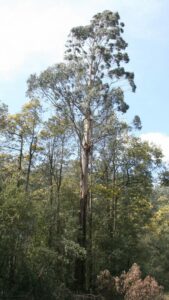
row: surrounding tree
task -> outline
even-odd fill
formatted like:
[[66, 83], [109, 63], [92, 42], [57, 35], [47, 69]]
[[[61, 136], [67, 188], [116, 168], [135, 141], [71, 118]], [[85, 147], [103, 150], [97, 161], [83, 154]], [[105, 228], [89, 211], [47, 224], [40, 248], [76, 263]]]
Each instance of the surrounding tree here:
[[[131, 300], [146, 299], [162, 299], [162, 289], [151, 276], [167, 289], [169, 276], [168, 267], [168, 243], [169, 239], [168, 222], [169, 209], [168, 204], [169, 193], [168, 188], [168, 170], [162, 161], [162, 153], [158, 148], [142, 141], [134, 131], [142, 129], [141, 121], [138, 114], [129, 125], [123, 119], [122, 114], [127, 112], [129, 107], [124, 98], [125, 84], [129, 86], [131, 91], [135, 92], [134, 73], [125, 70], [125, 65], [130, 61], [126, 52], [127, 44], [122, 37], [124, 26], [117, 12], [105, 11], [94, 16], [89, 25], [72, 28], [66, 44], [65, 61], [45, 70], [39, 75], [31, 75], [28, 81], [28, 90], [29, 100], [18, 113], [10, 114], [5, 104], [0, 104], [0, 236], [0, 298], [10, 299], [12, 297], [37, 300], [72, 299], [74, 293], [84, 291], [103, 294], [106, 300], [110, 298]], [[42, 99], [52, 103], [46, 112]], [[141, 278], [139, 267], [135, 262], [141, 266], [145, 279]], [[97, 289], [99, 279], [102, 286]], [[124, 273], [124, 269], [130, 272]]]

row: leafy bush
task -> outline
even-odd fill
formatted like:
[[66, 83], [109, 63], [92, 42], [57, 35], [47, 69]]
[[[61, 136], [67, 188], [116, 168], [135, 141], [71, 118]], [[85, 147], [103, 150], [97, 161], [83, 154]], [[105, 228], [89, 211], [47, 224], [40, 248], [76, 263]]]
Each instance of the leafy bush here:
[[163, 289], [162, 287], [158, 285], [157, 281], [152, 277], [148, 275], [145, 279], [141, 279], [141, 272], [139, 267], [137, 264], [133, 264], [132, 268], [129, 271], [126, 275], [124, 279], [124, 288], [125, 294], [124, 299], [127, 300], [136, 300], [134, 299], [141, 300], [162, 300], [163, 298]]
[[141, 274], [140, 267], [136, 264], [134, 264], [128, 272], [124, 272], [119, 276], [113, 277], [108, 270], [102, 271], [97, 278], [97, 282], [100, 293], [108, 299], [113, 299], [136, 300], [164, 300], [163, 291], [163, 287], [158, 285], [157, 281], [152, 277], [148, 275], [148, 276], [143, 279], [141, 278]]

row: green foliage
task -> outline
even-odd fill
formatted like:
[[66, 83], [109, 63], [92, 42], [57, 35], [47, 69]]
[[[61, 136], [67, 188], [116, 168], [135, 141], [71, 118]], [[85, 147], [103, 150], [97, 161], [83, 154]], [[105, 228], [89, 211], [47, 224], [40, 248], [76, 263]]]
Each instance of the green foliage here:
[[30, 201], [25, 201], [25, 199], [23, 191], [18, 191], [16, 187], [12, 184], [5, 189], [4, 189], [0, 196], [0, 229], [1, 233], [0, 242], [0, 249], [1, 253], [0, 257], [1, 265], [1, 278], [0, 282], [2, 294], [7, 295], [14, 295], [23, 290], [27, 283], [27, 287], [29, 288], [30, 281], [29, 266], [29, 261], [28, 254], [30, 250], [32, 242], [32, 238], [35, 231], [36, 225], [36, 216], [33, 205]]
[[[148, 273], [156, 277], [159, 283], [168, 287], [169, 267], [169, 235], [168, 224], [169, 210], [168, 171], [164, 166], [160, 176], [160, 187], [155, 187], [154, 178], [162, 168], [162, 154], [160, 150], [134, 136], [132, 130], [141, 128], [141, 119], [136, 115], [131, 126], [121, 120], [119, 112], [125, 113], [129, 108], [124, 98], [123, 81], [135, 92], [134, 73], [126, 71], [125, 66], [130, 60], [126, 52], [127, 44], [122, 37], [124, 24], [120, 20], [118, 13], [105, 11], [94, 16], [89, 25], [76, 27], [71, 30], [66, 46], [65, 61], [48, 68], [39, 75], [31, 75], [28, 81], [28, 93], [32, 99], [23, 106], [19, 113], [9, 114], [6, 104], [0, 104], [0, 131], [1, 137], [0, 162], [0, 297], [22, 296], [31, 297], [35, 300], [71, 299], [72, 293], [80, 288], [75, 277], [77, 261], [85, 266], [86, 288], [94, 293], [96, 286], [96, 277], [100, 270], [109, 269], [103, 275], [105, 280], [103, 287], [108, 286], [108, 298], [116, 289], [116, 299], [124, 296], [124, 291], [118, 294], [114, 276], [119, 275], [124, 269], [128, 269], [136, 260], [143, 269], [145, 277]], [[143, 298], [140, 291], [143, 289], [148, 300], [157, 295], [149, 296], [150, 289], [160, 292], [160, 288], [151, 277], [141, 280], [139, 276], [133, 280], [132, 289], [128, 289], [131, 270], [124, 276], [118, 277], [121, 282], [121, 288], [125, 288], [125, 299], [136, 299], [134, 295], [137, 291], [137, 300]], [[79, 205], [79, 180], [87, 182], [87, 198]], [[49, 100], [53, 106], [52, 112], [43, 119], [42, 99]], [[79, 239], [79, 232], [81, 228], [81, 218], [85, 224], [86, 244], [82, 245]], [[82, 161], [86, 152], [86, 174], [86, 178], [82, 170]]]
[[168, 258], [169, 260], [168, 253], [169, 249], [168, 248], [169, 235], [168, 224], [169, 209], [168, 202], [168, 187], [163, 188], [159, 188], [154, 191], [154, 203], [153, 214], [148, 225], [146, 226], [145, 231], [145, 235], [141, 238], [139, 246], [141, 250], [140, 262], [141, 260], [146, 274], [149, 271], [152, 275], [156, 277], [159, 283], [163, 285], [168, 289], [168, 285], [169, 283], [168, 279], [169, 275], [168, 268]]

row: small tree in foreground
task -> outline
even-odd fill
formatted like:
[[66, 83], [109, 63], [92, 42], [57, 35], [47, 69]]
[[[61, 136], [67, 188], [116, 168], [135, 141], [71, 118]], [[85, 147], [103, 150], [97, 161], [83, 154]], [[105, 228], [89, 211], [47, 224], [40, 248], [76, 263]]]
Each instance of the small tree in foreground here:
[[137, 264], [133, 264], [131, 268], [128, 272], [124, 272], [119, 276], [113, 277], [108, 270], [102, 271], [98, 277], [97, 280], [99, 290], [107, 299], [111, 299], [138, 300], [164, 300], [163, 291], [163, 287], [158, 285], [157, 281], [149, 275], [143, 279], [141, 279], [141, 273], [140, 268]]

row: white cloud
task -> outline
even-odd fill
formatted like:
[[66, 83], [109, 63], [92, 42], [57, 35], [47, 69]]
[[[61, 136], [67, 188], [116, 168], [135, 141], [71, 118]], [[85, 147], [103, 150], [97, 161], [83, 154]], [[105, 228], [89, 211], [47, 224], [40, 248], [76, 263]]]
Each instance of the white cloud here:
[[[72, 27], [82, 24], [86, 24], [94, 14], [105, 9], [109, 9], [119, 11], [126, 20], [127, 30], [137, 36], [143, 34], [144, 36], [148, 34], [148, 24], [159, 12], [161, 7], [159, 3], [165, 3], [166, 0], [158, 1], [160, 0], [127, 0], [114, 0], [113, 5], [111, 0], [88, 0], [84, 1], [72, 0], [67, 0], [63, 1], [59, 0], [4, 0], [0, 0], [0, 79], [7, 79], [23, 68], [28, 68], [32, 61], [36, 61], [36, 64], [43, 65], [42, 62], [45, 61], [47, 65], [61, 60], [63, 56], [64, 46], [67, 35]], [[156, 30], [153, 31], [157, 34]]]
[[141, 134], [141, 136], [140, 136], [142, 140], [147, 141], [151, 144], [153, 144], [161, 148], [162, 151], [164, 155], [164, 160], [168, 162], [169, 162], [169, 135], [164, 134], [157, 132], [153, 132], [149, 133]]
[[53, 5], [44, 5], [38, 7], [33, 1], [27, 1], [19, 1], [14, 5], [0, 5], [0, 45], [1, 43], [0, 52], [0, 77], [9, 77], [27, 63], [31, 56], [38, 58], [41, 62], [43, 58], [48, 60], [50, 62], [58, 61], [62, 59], [65, 40], [68, 33], [74, 22], [75, 26], [81, 22], [80, 16], [75, 16], [74, 11], [68, 6], [66, 7], [61, 4]]

